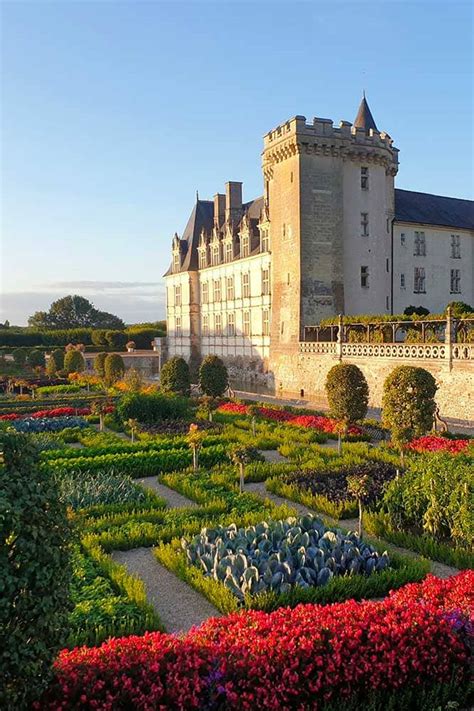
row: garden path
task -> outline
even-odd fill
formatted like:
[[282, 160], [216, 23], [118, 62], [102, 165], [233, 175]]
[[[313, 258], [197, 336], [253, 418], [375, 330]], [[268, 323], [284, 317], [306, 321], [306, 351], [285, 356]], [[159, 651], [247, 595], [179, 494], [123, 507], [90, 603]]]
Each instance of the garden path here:
[[[278, 505], [289, 505], [296, 509], [299, 514], [310, 512], [322, 517], [330, 526], [337, 526], [343, 529], [350, 530], [357, 530], [358, 526], [358, 519], [346, 519], [338, 521], [326, 515], [285, 498], [276, 495], [267, 491], [264, 482], [246, 483], [245, 490], [269, 499]], [[439, 578], [446, 578], [459, 573], [458, 569], [436, 561], [430, 561], [431, 565], [431, 572]], [[402, 548], [378, 538], [382, 543], [386, 543], [388, 548], [402, 555], [410, 557], [420, 557], [417, 553], [408, 549]]]
[[287, 457], [285, 457], [278, 452], [278, 450], [259, 450], [259, 453], [262, 455], [266, 462], [275, 463], [280, 463], [288, 461]]
[[197, 503], [191, 500], [170, 488], [158, 482], [156, 475], [151, 477], [138, 478], [135, 481], [142, 486], [151, 490], [165, 500], [168, 508], [196, 507]]
[[145, 587], [148, 602], [157, 612], [167, 632], [174, 633], [184, 632], [212, 617], [221, 616], [220, 612], [199, 593], [186, 583], [181, 580], [156, 560], [151, 549], [147, 548], [140, 548], [127, 551], [116, 551], [111, 554], [114, 561], [123, 565], [131, 575], [141, 578]]

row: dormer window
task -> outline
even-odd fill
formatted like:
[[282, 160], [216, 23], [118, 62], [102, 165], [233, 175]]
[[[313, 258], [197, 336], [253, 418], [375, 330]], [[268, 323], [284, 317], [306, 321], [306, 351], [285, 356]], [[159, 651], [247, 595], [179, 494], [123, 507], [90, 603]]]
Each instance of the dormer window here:
[[261, 232], [261, 251], [264, 252], [268, 252], [270, 248], [269, 237], [269, 233], [267, 229], [262, 229]]
[[173, 272], [178, 272], [180, 268], [180, 255], [178, 251], [173, 252]]
[[199, 250], [199, 268], [205, 268], [207, 265], [207, 260], [206, 251], [205, 247]]
[[231, 241], [227, 241], [225, 244], [225, 262], [229, 262], [232, 261], [233, 257], [233, 246]]
[[250, 245], [249, 236], [250, 235], [246, 234], [241, 236], [241, 257], [248, 257], [250, 252]]
[[214, 266], [218, 265], [220, 262], [220, 247], [218, 243], [217, 244], [213, 244], [211, 248], [211, 265]]

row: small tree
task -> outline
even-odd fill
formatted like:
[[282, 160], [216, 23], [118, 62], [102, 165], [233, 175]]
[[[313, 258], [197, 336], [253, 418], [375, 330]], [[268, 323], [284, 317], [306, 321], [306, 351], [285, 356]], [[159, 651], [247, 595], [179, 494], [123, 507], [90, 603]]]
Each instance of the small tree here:
[[383, 424], [390, 429], [392, 439], [399, 448], [403, 460], [403, 446], [415, 438], [423, 435], [432, 429], [436, 409], [435, 396], [437, 388], [436, 382], [433, 376], [423, 368], [408, 366], [400, 366], [392, 371], [385, 380], [382, 407]]
[[47, 375], [51, 378], [54, 378], [57, 374], [57, 368], [56, 363], [53, 357], [51, 356], [50, 356], [47, 362], [46, 367], [46, 371]]
[[91, 413], [99, 416], [99, 431], [104, 431], [105, 417], [107, 413], [109, 408], [109, 404], [105, 399], [100, 399], [93, 402], [90, 407]]
[[253, 436], [255, 439], [256, 435], [256, 419], [259, 414], [260, 414], [260, 410], [259, 406], [255, 404], [252, 404], [247, 407], [247, 411], [251, 421], [252, 431]]
[[125, 367], [123, 359], [119, 354], [113, 353], [106, 356], [104, 363], [104, 374], [106, 383], [110, 386], [123, 377], [125, 371]]
[[64, 364], [65, 354], [64, 350], [57, 348], [59, 349], [54, 349], [51, 354], [51, 358], [54, 360], [56, 367], [56, 371], [62, 370], [64, 368]]
[[65, 646], [68, 637], [69, 589], [71, 576], [70, 553], [71, 532], [65, 507], [58, 498], [58, 489], [53, 473], [40, 467], [38, 452], [27, 435], [8, 432], [0, 432], [0, 447], [3, 456], [0, 465], [0, 475], [2, 482], [0, 526], [0, 707], [4, 709], [28, 709], [48, 685], [52, 675], [51, 668], [59, 650]]
[[36, 349], [32, 349], [28, 355], [27, 360], [28, 364], [31, 368], [40, 367], [44, 368], [45, 364], [45, 356], [44, 352]]
[[66, 352], [64, 360], [64, 369], [69, 376], [70, 373], [77, 372], [75, 373], [83, 372], [85, 368], [85, 363], [84, 358], [81, 352], [74, 349]]
[[28, 352], [25, 348], [20, 347], [13, 350], [12, 353], [13, 360], [16, 366], [20, 367], [24, 367], [26, 363]]
[[143, 385], [143, 379], [140, 373], [134, 368], [130, 368], [125, 374], [124, 380], [127, 386], [128, 391], [133, 392], [141, 392]]
[[198, 425], [194, 423], [190, 425], [188, 434], [187, 435], [187, 441], [192, 451], [193, 457], [193, 469], [195, 472], [198, 470], [198, 466], [199, 450], [201, 449], [203, 440], [205, 436], [205, 432], [199, 429]]
[[213, 422], [213, 413], [217, 406], [218, 402], [219, 401], [215, 398], [207, 395], [200, 397], [200, 401], [202, 408], [207, 415], [209, 422]]
[[247, 446], [237, 445], [230, 451], [230, 458], [233, 463], [238, 466], [239, 472], [239, 490], [242, 494], [244, 490], [245, 474], [245, 465], [254, 461], [261, 461], [262, 458], [258, 450], [252, 446]]
[[167, 392], [171, 392], [189, 397], [191, 388], [190, 373], [189, 367], [184, 358], [178, 356], [174, 356], [163, 365], [160, 374], [160, 385], [163, 391]]
[[132, 444], [135, 440], [135, 434], [138, 430], [139, 425], [138, 420], [137, 420], [133, 418], [129, 418], [126, 422], [125, 424], [128, 429], [130, 429], [131, 434], [131, 438]]
[[345, 424], [346, 429], [352, 424], [365, 418], [368, 408], [369, 388], [365, 377], [361, 370], [355, 365], [346, 363], [341, 363], [332, 367], [328, 373], [326, 381], [326, 391], [331, 414]]
[[199, 383], [204, 394], [214, 397], [221, 397], [228, 387], [228, 371], [222, 360], [218, 356], [212, 355], [208, 355], [203, 360], [199, 370]]
[[105, 376], [104, 366], [105, 360], [109, 354], [106, 352], [101, 352], [97, 354], [94, 360], [94, 369], [98, 376], [102, 378]]
[[358, 529], [358, 534], [361, 538], [363, 525], [362, 521], [363, 517], [363, 499], [369, 495], [371, 480], [369, 475], [365, 474], [366, 475], [355, 475], [347, 477], [347, 487], [348, 493], [354, 496], [358, 503], [359, 514]]
[[126, 334], [124, 332], [115, 330], [110, 330], [106, 332], [105, 337], [107, 342], [110, 347], [118, 349], [124, 347], [128, 339]]

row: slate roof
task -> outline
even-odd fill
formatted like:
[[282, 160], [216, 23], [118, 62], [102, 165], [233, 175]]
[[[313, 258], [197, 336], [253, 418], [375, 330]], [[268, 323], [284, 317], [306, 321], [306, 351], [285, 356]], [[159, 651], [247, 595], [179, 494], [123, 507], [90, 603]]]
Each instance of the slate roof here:
[[378, 130], [364, 94], [358, 112], [353, 125], [357, 128], [363, 128], [367, 133], [371, 129], [376, 131]]
[[399, 189], [395, 189], [395, 220], [402, 222], [444, 226], [460, 229], [474, 229], [474, 201], [435, 195]]

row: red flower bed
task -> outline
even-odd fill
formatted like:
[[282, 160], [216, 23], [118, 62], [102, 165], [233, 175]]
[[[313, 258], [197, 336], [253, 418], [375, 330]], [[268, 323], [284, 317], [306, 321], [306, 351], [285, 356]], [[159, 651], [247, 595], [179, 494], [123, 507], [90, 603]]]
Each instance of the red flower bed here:
[[[81, 415], [91, 415], [91, 408], [87, 407], [78, 408], [70, 407], [60, 407], [57, 408], [41, 410], [26, 414], [22, 414], [14, 413], [0, 416], [0, 420], [14, 420], [28, 418], [41, 418], [48, 417], [46, 418]], [[114, 406], [108, 406], [105, 411], [109, 413], [114, 411]]]
[[466, 638], [467, 612], [473, 609], [474, 571], [465, 571], [446, 581], [429, 576], [422, 584], [409, 585], [380, 602], [347, 602], [330, 605], [301, 605], [293, 609], [281, 608], [271, 613], [248, 611], [212, 619], [182, 637], [158, 633], [109, 641], [97, 648], [79, 648], [61, 653], [55, 665], [55, 679], [38, 709], [189, 709], [196, 708], [219, 709], [323, 709], [325, 703], [338, 701], [377, 690], [386, 693], [424, 684], [449, 682], [454, 674], [458, 684], [466, 685], [469, 666], [469, 650]]
[[[307, 428], [313, 428], [326, 433], [332, 434], [336, 433], [340, 424], [338, 420], [326, 416], [304, 415], [299, 415], [283, 410], [267, 407], [260, 407], [259, 412], [260, 416], [266, 419], [281, 422], [287, 422], [292, 425]], [[248, 414], [248, 407], [244, 404], [229, 402], [219, 406], [218, 411], [226, 413], [244, 415]], [[360, 436], [363, 432], [362, 428], [354, 425], [349, 427], [348, 433], [352, 435]]]
[[468, 447], [471, 441], [467, 439], [450, 439], [434, 435], [426, 435], [413, 440], [406, 448], [419, 452], [433, 452], [442, 451], [457, 454], [465, 451]]

